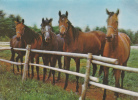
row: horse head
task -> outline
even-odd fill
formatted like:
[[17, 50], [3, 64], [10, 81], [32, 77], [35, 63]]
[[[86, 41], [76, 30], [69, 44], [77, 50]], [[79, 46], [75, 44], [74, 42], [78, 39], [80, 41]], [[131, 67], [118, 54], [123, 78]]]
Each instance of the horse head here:
[[110, 42], [114, 39], [117, 34], [118, 36], [118, 20], [119, 8], [116, 13], [112, 12], [109, 12], [106, 8], [106, 11], [109, 16], [107, 20], [107, 29], [108, 27], [107, 32], [106, 38], [108, 42]]
[[25, 27], [24, 23], [24, 19], [22, 19], [22, 23], [21, 21], [20, 23], [18, 18], [17, 21], [15, 21], [16, 30], [17, 40], [20, 41], [22, 36], [24, 33]]
[[58, 20], [59, 24], [59, 28], [60, 34], [62, 37], [65, 36], [69, 28], [69, 23], [68, 16], [68, 12], [66, 10], [66, 14], [62, 14], [61, 16], [61, 11], [59, 11], [59, 22]]
[[45, 42], [49, 43], [52, 38], [51, 34], [52, 30], [52, 21], [53, 19], [52, 18], [48, 20], [47, 17], [45, 21], [43, 17], [42, 19], [41, 30], [41, 32], [44, 38]]

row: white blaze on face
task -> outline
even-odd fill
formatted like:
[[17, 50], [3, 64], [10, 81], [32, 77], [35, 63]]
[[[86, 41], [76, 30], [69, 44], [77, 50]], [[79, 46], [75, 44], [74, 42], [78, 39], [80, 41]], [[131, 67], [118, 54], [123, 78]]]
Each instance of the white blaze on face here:
[[49, 30], [48, 32], [49, 26], [46, 26], [45, 38], [45, 41], [49, 36]]

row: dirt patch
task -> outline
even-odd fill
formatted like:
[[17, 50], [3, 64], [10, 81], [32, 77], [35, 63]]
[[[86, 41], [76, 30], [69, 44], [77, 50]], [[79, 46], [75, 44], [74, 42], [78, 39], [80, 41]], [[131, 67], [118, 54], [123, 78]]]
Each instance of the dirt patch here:
[[[103, 93], [104, 89], [93, 86], [90, 86], [87, 90], [86, 97], [91, 100], [102, 100]], [[69, 81], [68, 84], [66, 91], [71, 91], [76, 92], [76, 82], [73, 82]], [[114, 97], [114, 92], [107, 90], [107, 95], [106, 100], [115, 100]], [[55, 83], [55, 85], [60, 87], [63, 88], [64, 88], [65, 79], [63, 79], [59, 80], [59, 81]], [[12, 69], [11, 64], [6, 63], [2, 63], [0, 64], [6, 66], [6, 70], [12, 72]], [[78, 95], [80, 96], [81, 94], [82, 86], [83, 85], [79, 83], [79, 91]], [[47, 79], [45, 83], [51, 83], [52, 85], [52, 79], [53, 81], [52, 77], [52, 75], [48, 81]], [[17, 73], [16, 66], [15, 68], [15, 75], [20, 75], [20, 73]], [[43, 75], [40, 75], [40, 81], [44, 80], [43, 79]], [[37, 76], [35, 72], [34, 80], [35, 79], [37, 79]], [[121, 96], [122, 98], [122, 95]]]

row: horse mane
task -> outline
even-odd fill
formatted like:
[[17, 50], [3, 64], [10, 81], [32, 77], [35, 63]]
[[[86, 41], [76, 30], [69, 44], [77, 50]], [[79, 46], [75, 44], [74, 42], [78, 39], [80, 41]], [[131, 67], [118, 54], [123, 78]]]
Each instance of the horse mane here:
[[25, 25], [24, 36], [23, 34], [25, 41], [26, 39], [26, 43], [29, 44], [34, 43], [36, 41], [34, 40], [39, 40], [40, 39], [39, 34], [32, 30], [32, 29]]
[[76, 28], [72, 25], [70, 21], [68, 21], [69, 27], [72, 27], [72, 31], [74, 40], [75, 42], [75, 40], [79, 35], [79, 33], [80, 29]]

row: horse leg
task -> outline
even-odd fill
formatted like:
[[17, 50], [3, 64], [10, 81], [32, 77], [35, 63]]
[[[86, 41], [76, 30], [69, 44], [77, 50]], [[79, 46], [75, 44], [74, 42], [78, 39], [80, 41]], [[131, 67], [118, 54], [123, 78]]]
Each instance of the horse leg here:
[[[47, 57], [44, 56], [42, 57], [44, 65], [48, 65], [49, 61]], [[43, 82], [45, 82], [45, 78], [46, 72], [47, 71], [46, 68], [43, 68]]]
[[[61, 61], [61, 57], [62, 56], [58, 57], [58, 65], [61, 70], [62, 65]], [[57, 81], [61, 80], [60, 79], [60, 72], [58, 72], [58, 76]]]
[[97, 69], [97, 65], [92, 63], [93, 67], [93, 72], [92, 76], [96, 76], [95, 75]]
[[[12, 47], [11, 49], [11, 53], [12, 55], [10, 61], [14, 61], [15, 53]], [[13, 65], [13, 74], [14, 72], [14, 63]]]
[[[115, 72], [115, 87], [120, 88], [119, 79], [120, 79], [121, 71], [121, 70], [114, 69], [116, 70], [114, 70]], [[115, 92], [115, 98], [119, 98], [117, 97], [119, 96], [117, 92]]]
[[[16, 61], [17, 63], [20, 57], [19, 54], [16, 58]], [[17, 64], [17, 71], [19, 74], [19, 66]]]
[[[21, 56], [20, 59], [21, 63], [23, 63], [23, 56]], [[21, 77], [22, 75], [23, 65], [21, 65]]]
[[47, 80], [51, 77], [52, 70], [50, 70], [49, 73]]
[[[64, 57], [64, 65], [65, 63], [64, 68], [67, 70], [69, 70], [70, 66], [70, 60], [72, 60], [68, 57]], [[68, 82], [69, 74], [66, 74], [66, 78], [64, 88], [65, 90], [67, 88]]]
[[[39, 77], [39, 66], [36, 66], [37, 76], [37, 80], [41, 79]], [[36, 60], [36, 64], [39, 64], [39, 57], [37, 57]]]
[[[78, 58], [75, 59], [76, 65], [76, 72], [79, 72], [80, 66], [80, 59]], [[80, 77], [76, 76], [77, 81], [76, 82], [76, 92], [78, 92], [79, 85], [78, 82], [79, 78]]]
[[[104, 68], [104, 75], [103, 84], [109, 85], [108, 84], [108, 78], [109, 68], [105, 67]], [[106, 89], [104, 89], [103, 100], [107, 99], [106, 98]]]
[[99, 76], [101, 75], [104, 69], [103, 67], [105, 67], [100, 65]]
[[[55, 67], [56, 63], [56, 57], [54, 55], [51, 59], [50, 64], [51, 67]], [[52, 70], [53, 78], [53, 86], [55, 83], [55, 72], [56, 71]]]
[[[121, 88], [123, 88], [123, 80], [125, 75], [125, 71], [122, 71], [121, 74]], [[123, 66], [127, 66], [127, 62], [126, 61], [123, 65]]]
[[[34, 75], [34, 67], [35, 66], [31, 65], [32, 74], [31, 79], [33, 79]], [[34, 63], [34, 58], [31, 58], [31, 63]]]

